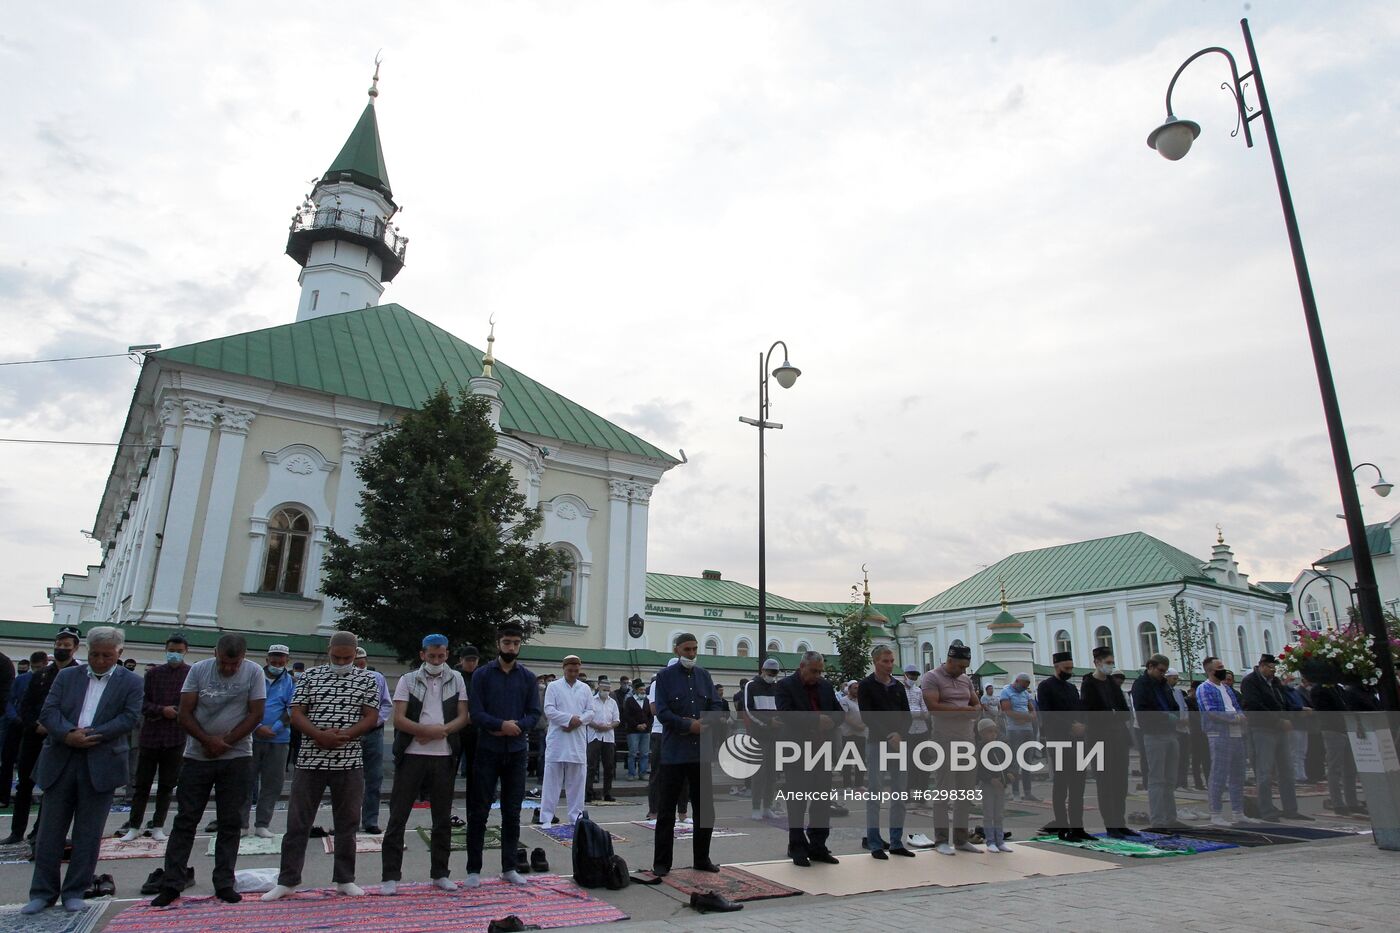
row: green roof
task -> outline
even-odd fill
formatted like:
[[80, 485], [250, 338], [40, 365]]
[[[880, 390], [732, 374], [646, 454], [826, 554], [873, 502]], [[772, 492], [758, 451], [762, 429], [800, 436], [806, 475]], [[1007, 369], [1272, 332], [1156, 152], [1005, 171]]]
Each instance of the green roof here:
[[[454, 392], [482, 373], [482, 352], [401, 306], [391, 303], [200, 342], [157, 352], [156, 358], [331, 394], [414, 409], [442, 384]], [[501, 384], [502, 428], [589, 447], [675, 462], [676, 458], [497, 360], [494, 371]]]
[[997, 606], [1001, 598], [1000, 587], [1002, 583], [1016, 602], [1179, 582], [1191, 577], [1194, 582], [1212, 582], [1201, 575], [1205, 562], [1140, 531], [1127, 534], [1015, 553], [918, 605], [917, 613]]
[[[120, 625], [127, 645], [162, 646], [172, 634], [180, 634], [186, 638], [191, 648], [212, 650], [222, 635], [234, 630], [229, 629], [187, 628], [178, 626]], [[295, 655], [318, 656], [326, 652], [327, 636], [235, 630], [246, 638], [249, 653], [262, 654], [271, 644], [286, 644]], [[0, 621], [0, 637], [52, 641], [61, 627], [51, 623], [12, 621]], [[391, 647], [373, 642], [364, 642], [367, 652], [375, 656], [394, 657], [394, 651]], [[77, 626], [84, 635], [100, 623], [88, 622]]]
[[994, 662], [990, 661], [984, 661], [982, 665], [973, 673], [973, 676], [982, 677], [990, 677], [1008, 674], [1006, 670]]
[[[849, 615], [852, 611], [862, 609], [864, 604], [826, 602], [807, 602], [803, 604], [809, 611], [818, 612], [828, 615], [842, 617]], [[871, 603], [872, 608], [887, 618], [892, 625], [898, 625], [906, 614], [914, 609], [913, 604], [893, 604]]]
[[1256, 585], [1268, 591], [1276, 594], [1285, 595], [1289, 593], [1293, 584], [1288, 581], [1261, 581]]
[[392, 194], [378, 131], [374, 105], [372, 100], [366, 107], [359, 120], [339, 153], [328, 168], [322, 180], [326, 182], [335, 182], [342, 173], [348, 173], [355, 184], [374, 190], [379, 190], [392, 199]]
[[[1366, 526], [1366, 537], [1369, 548], [1373, 556], [1392, 553], [1392, 539], [1388, 523], [1379, 523]], [[1346, 562], [1353, 560], [1351, 546], [1347, 545], [1319, 559], [1314, 563], [1321, 564], [1328, 564]]]
[[1002, 631], [991, 634], [980, 643], [981, 645], [1017, 643], [1028, 643], [1033, 641], [1031, 636], [1023, 632]]
[[[756, 609], [758, 604], [758, 589], [730, 580], [712, 580], [686, 576], [647, 572], [646, 577], [646, 599], [660, 602], [688, 602]], [[805, 612], [822, 611], [813, 609], [809, 606], [768, 592], [766, 603], [768, 610], [785, 610], [791, 612]]]
[[[567, 655], [576, 654], [584, 659], [584, 672], [588, 673], [588, 666], [614, 668], [623, 667], [639, 671], [655, 671], [665, 667], [674, 656], [672, 653], [646, 649], [627, 650], [621, 649], [585, 649], [549, 646], [528, 643], [521, 648], [520, 660], [537, 673], [554, 671]], [[702, 653], [698, 657], [699, 664], [708, 668], [723, 668], [728, 670], [752, 668], [757, 670], [759, 662], [757, 657], [717, 656]], [[796, 652], [769, 652], [768, 656], [777, 659], [786, 671], [795, 671], [801, 659], [801, 654]]]

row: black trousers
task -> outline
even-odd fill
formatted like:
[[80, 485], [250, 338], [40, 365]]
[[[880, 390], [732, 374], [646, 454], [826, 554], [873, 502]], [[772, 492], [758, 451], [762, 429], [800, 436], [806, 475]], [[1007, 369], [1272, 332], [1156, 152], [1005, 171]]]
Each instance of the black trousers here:
[[162, 883], [164, 890], [183, 891], [187, 868], [195, 837], [211, 795], [215, 798], [217, 830], [215, 844], [215, 863], [211, 878], [215, 890], [232, 889], [235, 883], [235, 870], [240, 845], [241, 823], [247, 810], [253, 777], [252, 757], [207, 761], [190, 758], [182, 762], [178, 798], [178, 811], [167, 846]]
[[1186, 732], [1177, 732], [1178, 756], [1178, 764], [1176, 780], [1178, 788], [1186, 788], [1190, 774], [1192, 745], [1190, 734]]
[[10, 722], [5, 732], [3, 746], [0, 746], [0, 806], [8, 806], [11, 801], [11, 792], [13, 784], [13, 776], [18, 756], [23, 728], [20, 720], [16, 719]]
[[477, 733], [475, 727], [469, 727], [460, 732], [461, 742], [460, 772], [464, 777], [464, 800], [469, 807], [472, 798], [472, 790], [475, 778], [474, 771], [474, 765], [477, 743]]
[[[830, 832], [831, 802], [828, 798], [833, 789], [833, 773], [816, 768], [815, 770], [784, 771], [786, 790], [798, 795], [786, 802], [789, 831], [789, 851], [808, 853], [828, 851], [827, 842]], [[817, 799], [802, 799], [803, 795], [815, 795]]]
[[449, 756], [435, 755], [403, 754], [395, 762], [395, 778], [391, 794], [389, 817], [381, 848], [382, 856], [382, 881], [401, 881], [405, 829], [419, 790], [426, 784], [429, 788], [432, 824], [430, 850], [430, 877], [434, 879], [450, 877], [449, 862], [451, 847], [451, 820], [455, 778], [453, 763]]
[[594, 781], [595, 773], [600, 764], [602, 769], [602, 793], [604, 797], [612, 797], [612, 786], [616, 768], [616, 744], [596, 740], [588, 743], [587, 750], [587, 779], [585, 797], [589, 801], [595, 798]]
[[[1210, 769], [1210, 751], [1208, 737], [1201, 731], [1194, 731], [1190, 733], [1191, 741], [1191, 769], [1194, 782], [1198, 787], [1204, 786], [1208, 780]], [[1198, 716], [1201, 714], [1192, 714]]]
[[1084, 825], [1083, 812], [1084, 795], [1086, 782], [1086, 773], [1075, 766], [1070, 750], [1066, 750], [1062, 760], [1065, 766], [1053, 773], [1052, 800], [1054, 818], [1053, 827], [1058, 830], [1082, 829]]
[[1103, 765], [1095, 774], [1097, 801], [1106, 829], [1126, 827], [1126, 798], [1128, 783], [1130, 738], [1125, 734], [1117, 733], [1095, 737], [1104, 742], [1104, 754]]
[[37, 733], [33, 728], [25, 728], [21, 738], [18, 756], [18, 783], [13, 799], [12, 835], [23, 836], [28, 827], [34, 785], [33, 772], [46, 737]]
[[178, 782], [186, 746], [182, 743], [168, 748], [140, 748], [136, 773], [131, 786], [132, 796], [131, 809], [127, 825], [132, 829], [141, 829], [153, 782], [158, 774], [159, 782], [153, 821], [156, 827], [163, 828], [167, 817], [172, 794]]
[[709, 792], [708, 774], [708, 765], [703, 766], [698, 762], [661, 765], [653, 769], [660, 774], [658, 782], [659, 800], [656, 821], [653, 867], [669, 871], [672, 865], [677, 805], [684, 806], [684, 795], [689, 797], [695, 821], [692, 837], [694, 863], [700, 864], [708, 861], [714, 822], [714, 814]]

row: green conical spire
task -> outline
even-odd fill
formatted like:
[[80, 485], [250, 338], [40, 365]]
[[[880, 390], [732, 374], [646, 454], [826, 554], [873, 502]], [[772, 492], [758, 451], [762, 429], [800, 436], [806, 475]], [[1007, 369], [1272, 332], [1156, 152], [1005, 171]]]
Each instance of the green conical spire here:
[[392, 199], [392, 194], [379, 136], [374, 104], [371, 100], [339, 153], [323, 177], [323, 181], [335, 181], [341, 174], [348, 173], [354, 183], [373, 190], [378, 190]]

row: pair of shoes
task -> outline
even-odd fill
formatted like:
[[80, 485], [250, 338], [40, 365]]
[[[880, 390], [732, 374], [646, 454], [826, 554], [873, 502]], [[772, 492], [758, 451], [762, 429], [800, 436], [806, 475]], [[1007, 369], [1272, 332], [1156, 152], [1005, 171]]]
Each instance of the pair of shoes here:
[[919, 848], [932, 848], [936, 843], [925, 834], [921, 833], [916, 833], [907, 837], [907, 844], [912, 847]]
[[269, 827], [261, 826], [259, 827], [255, 827], [253, 831], [254, 836], [261, 838], [274, 838], [275, 834], [271, 831]]
[[702, 871], [710, 873], [719, 873], [722, 867], [711, 860], [706, 860], [702, 862], [696, 862], [693, 866], [693, 870]]
[[464, 829], [467, 825], [465, 820], [455, 814], [450, 817], [450, 824], [453, 829]]
[[527, 924], [516, 915], [508, 915], [507, 917], [490, 921], [486, 933], [520, 933], [520, 931], [537, 930], [541, 928], [537, 925]]
[[219, 888], [215, 890], [215, 896], [220, 900], [226, 903], [239, 903], [243, 899], [242, 894], [238, 893], [234, 888]]
[[531, 853], [529, 863], [532, 871], [538, 873], [546, 873], [550, 871], [550, 867], [547, 860], [547, 856], [544, 849], [537, 847]]
[[373, 835], [383, 835], [383, 829], [377, 825], [367, 825], [362, 830], [363, 833]]
[[800, 849], [789, 847], [788, 852], [788, 857], [791, 858], [794, 864], [800, 867], [810, 867], [811, 863], [808, 853]]
[[689, 906], [700, 913], [715, 912], [732, 912], [742, 910], [744, 905], [731, 902], [720, 893], [713, 891], [693, 892], [690, 897]]
[[893, 847], [888, 850], [890, 855], [896, 855], [906, 857], [915, 857], [916, 853], [909, 849], [901, 846], [902, 847]]
[[823, 848], [818, 850], [809, 850], [808, 857], [810, 861], [834, 865], [839, 864], [839, 860], [827, 849]]
[[530, 873], [530, 858], [527, 849], [523, 846], [519, 846], [516, 851], [516, 858], [515, 863], [517, 867], [516, 870], [523, 873]]

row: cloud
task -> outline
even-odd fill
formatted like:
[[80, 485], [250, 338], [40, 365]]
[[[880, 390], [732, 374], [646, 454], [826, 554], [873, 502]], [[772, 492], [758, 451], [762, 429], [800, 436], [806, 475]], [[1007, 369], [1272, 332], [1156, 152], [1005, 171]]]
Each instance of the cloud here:
[[693, 407], [689, 401], [670, 401], [658, 397], [634, 405], [630, 410], [617, 412], [607, 416], [613, 421], [653, 443], [664, 444], [684, 439], [685, 419]]

